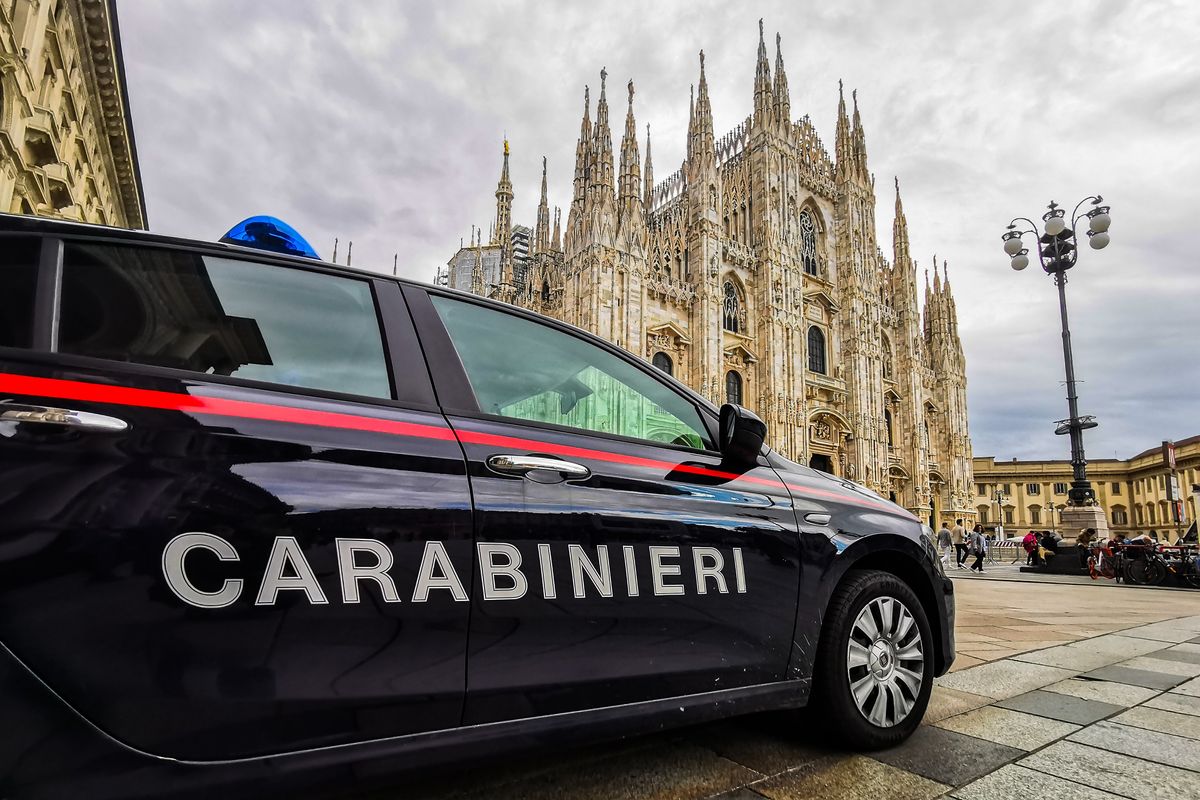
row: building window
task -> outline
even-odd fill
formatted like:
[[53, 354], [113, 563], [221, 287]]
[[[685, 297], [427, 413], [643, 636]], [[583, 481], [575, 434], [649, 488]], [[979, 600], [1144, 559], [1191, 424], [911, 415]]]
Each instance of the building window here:
[[1005, 495], [1011, 495], [1011, 484], [1003, 484], [1002, 489], [1002, 493]]
[[979, 522], [985, 525], [989, 523], [989, 509], [986, 507], [980, 507], [978, 510], [979, 518]]
[[550, 286], [548, 281], [544, 280], [542, 286], [541, 294], [541, 298], [543, 302], [549, 302], [550, 298]]
[[885, 380], [891, 380], [893, 376], [893, 357], [891, 345], [887, 337], [883, 337], [881, 344], [882, 354], [882, 375]]
[[670, 356], [663, 352], [657, 352], [653, 357], [652, 362], [653, 366], [669, 375], [673, 375], [673, 362]]
[[885, 410], [884, 417], [888, 447], [890, 448], [894, 447], [893, 420], [890, 410]]
[[1121, 495], [1121, 484], [1118, 482], [1113, 482], [1111, 485], [1111, 493], [1114, 495]]
[[1062, 495], [1067, 494], [1068, 490], [1068, 484], [1066, 483], [1058, 482], [1054, 484], [1054, 493], [1058, 495]]
[[1007, 507], [1004, 511], [1004, 516], [1005, 524], [1010, 525], [1014, 523], [1014, 514], [1013, 509]]
[[735, 371], [729, 371], [726, 376], [726, 399], [728, 403], [742, 405], [742, 379], [739, 373]]
[[723, 314], [723, 325], [724, 329], [735, 333], [739, 332], [739, 301], [737, 292], [732, 282], [726, 281], [724, 285]]
[[977, 494], [980, 496], [986, 496], [988, 493], [987, 488], [987, 484], [979, 483], [977, 486]]
[[1036, 483], [1026, 484], [1026, 493], [1030, 495], [1041, 495], [1041, 485]]
[[1041, 524], [1041, 508], [1037, 506], [1029, 506], [1030, 524], [1035, 525]]
[[808, 354], [808, 369], [813, 372], [826, 375], [827, 369], [825, 344], [825, 336], [822, 330], [814, 325], [809, 328], [807, 336]]
[[805, 272], [814, 276], [818, 275], [817, 244], [817, 237], [815, 224], [809, 211], [804, 209], [799, 216], [799, 222], [801, 237], [801, 261]]
[[1112, 520], [1114, 525], [1124, 526], [1128, 524], [1128, 515], [1125, 509], [1118, 507], [1112, 510]]

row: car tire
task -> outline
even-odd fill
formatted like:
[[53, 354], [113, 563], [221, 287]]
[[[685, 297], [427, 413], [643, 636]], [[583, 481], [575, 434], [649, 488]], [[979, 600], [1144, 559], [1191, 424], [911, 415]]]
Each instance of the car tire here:
[[875, 750], [900, 744], [917, 728], [925, 712], [932, 689], [934, 664], [933, 640], [925, 611], [912, 589], [895, 575], [877, 571], [851, 571], [836, 590], [828, 608], [814, 670], [811, 704], [818, 712], [817, 718], [844, 745], [856, 750]]

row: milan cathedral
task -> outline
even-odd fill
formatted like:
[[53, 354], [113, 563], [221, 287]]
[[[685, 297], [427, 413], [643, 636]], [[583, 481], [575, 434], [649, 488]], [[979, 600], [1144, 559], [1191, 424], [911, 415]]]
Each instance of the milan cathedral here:
[[570, 323], [616, 343], [679, 379], [715, 403], [736, 402], [753, 410], [770, 425], [770, 444], [786, 456], [863, 484], [931, 521], [973, 517], [972, 455], [967, 422], [965, 363], [947, 268], [934, 260], [932, 287], [926, 270], [923, 307], [918, 305], [918, 279], [897, 179], [891, 261], [876, 243], [875, 180], [867, 165], [866, 142], [855, 92], [850, 112], [840, 89], [834, 155], [831, 160], [808, 116], [794, 120], [779, 36], [773, 73], [760, 26], [751, 115], [723, 137], [715, 138], [703, 56], [691, 105], [686, 157], [679, 170], [655, 182], [647, 126], [644, 167], [639, 149], [632, 80], [616, 168], [604, 70], [594, 117], [587, 89], [576, 153], [572, 202], [565, 223], [548, 206], [545, 158], [537, 218], [532, 228], [514, 224], [507, 140], [490, 242], [477, 231], [450, 261], [443, 278], [451, 286], [519, 305]]

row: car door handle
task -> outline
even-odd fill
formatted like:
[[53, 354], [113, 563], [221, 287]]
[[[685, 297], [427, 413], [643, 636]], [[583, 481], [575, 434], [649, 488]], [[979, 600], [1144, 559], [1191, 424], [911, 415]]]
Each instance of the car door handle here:
[[537, 456], [506, 454], [497, 454], [489, 457], [486, 462], [489, 468], [499, 473], [522, 475], [535, 470], [545, 470], [554, 472], [564, 475], [569, 479], [579, 479], [588, 477], [591, 473], [589, 469], [583, 465], [554, 458]]
[[805, 521], [811, 524], [818, 525], [828, 525], [831, 519], [831, 515], [826, 513], [807, 513], [804, 517]]
[[0, 422], [30, 423], [52, 425], [78, 430], [101, 432], [119, 432], [127, 430], [129, 426], [127, 422], [115, 417], [89, 412], [43, 406], [3, 403], [0, 407]]

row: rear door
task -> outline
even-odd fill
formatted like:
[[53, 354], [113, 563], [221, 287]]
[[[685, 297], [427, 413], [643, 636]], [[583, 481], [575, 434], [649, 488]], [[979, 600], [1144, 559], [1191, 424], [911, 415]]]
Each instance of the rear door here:
[[465, 723], [477, 723], [719, 690], [783, 679], [791, 642], [798, 585], [798, 535], [789, 493], [770, 466], [730, 470], [715, 451], [708, 413], [649, 366], [611, 347], [545, 320], [461, 298], [406, 288], [443, 404], [467, 455], [476, 510], [478, 567], [473, 595]]
[[461, 451], [436, 404], [399, 286], [308, 266], [204, 250], [80, 240], [0, 240], [0, 277], [18, 292], [6, 294], [0, 344], [0, 641], [93, 724], [138, 749], [176, 758], [224, 759], [371, 739], [457, 725], [461, 717], [469, 604], [454, 571], [472, 569], [469, 489]]

